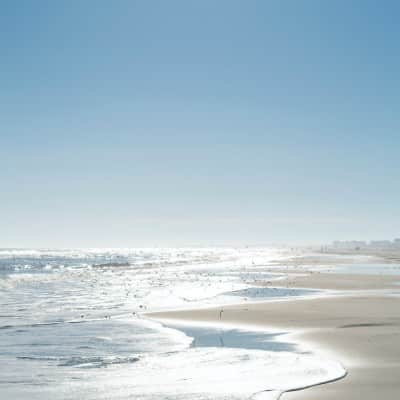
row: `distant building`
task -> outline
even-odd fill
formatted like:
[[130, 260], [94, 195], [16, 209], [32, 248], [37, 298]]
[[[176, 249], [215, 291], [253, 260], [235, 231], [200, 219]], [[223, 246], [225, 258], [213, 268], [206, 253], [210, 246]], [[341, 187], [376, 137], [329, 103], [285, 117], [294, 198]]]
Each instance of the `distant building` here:
[[355, 250], [368, 247], [367, 246], [367, 243], [364, 241], [358, 241], [355, 240], [351, 241], [335, 241], [333, 242], [333, 246], [335, 249], [348, 250]]
[[370, 247], [376, 249], [385, 249], [389, 248], [393, 246], [393, 242], [392, 242], [389, 240], [376, 240], [370, 242]]
[[395, 238], [393, 241], [389, 240], [373, 240], [369, 242], [356, 240], [344, 241], [334, 241], [332, 244], [332, 248], [339, 250], [357, 250], [368, 249], [375, 250], [396, 249], [400, 249], [400, 238]]

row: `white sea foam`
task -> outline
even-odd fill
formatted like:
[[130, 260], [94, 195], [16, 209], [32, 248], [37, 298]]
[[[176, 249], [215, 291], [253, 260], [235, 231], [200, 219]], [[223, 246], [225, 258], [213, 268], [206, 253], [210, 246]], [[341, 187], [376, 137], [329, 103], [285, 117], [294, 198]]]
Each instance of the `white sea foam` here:
[[185, 394], [199, 394], [205, 391], [215, 396], [234, 396], [245, 399], [255, 393], [267, 391], [281, 392], [312, 385], [340, 377], [345, 373], [344, 369], [337, 363], [309, 355], [301, 355], [283, 352], [270, 352], [255, 350], [202, 348], [204, 349], [190, 349], [185, 352], [161, 357], [147, 357], [134, 376], [136, 394], [155, 393], [161, 385], [168, 394], [178, 393]]
[[312, 355], [297, 354], [288, 352], [272, 352], [257, 350], [218, 348], [192, 348], [182, 352], [170, 353], [158, 355], [148, 354], [135, 364], [127, 366], [123, 369], [99, 371], [94, 380], [89, 380], [85, 386], [81, 387], [81, 392], [84, 398], [92, 399], [93, 387], [94, 383], [101, 394], [97, 393], [96, 397], [102, 399], [110, 398], [116, 394], [118, 398], [161, 399], [183, 398], [216, 399], [278, 399], [281, 393], [337, 379], [344, 375], [345, 371], [340, 364]]

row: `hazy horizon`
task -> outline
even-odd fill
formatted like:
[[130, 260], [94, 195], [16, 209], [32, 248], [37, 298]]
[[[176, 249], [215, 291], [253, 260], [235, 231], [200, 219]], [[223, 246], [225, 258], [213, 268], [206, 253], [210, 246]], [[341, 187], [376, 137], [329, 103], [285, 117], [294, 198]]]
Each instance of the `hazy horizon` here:
[[0, 247], [50, 248], [95, 247], [240, 246], [276, 244], [302, 245], [327, 243], [336, 240], [392, 239], [400, 236], [400, 165], [399, 78], [400, 64], [398, 16], [400, 3], [393, 1], [293, 1], [146, 2], [130, 1], [40, 2], [27, 0], [22, 2], [2, 2], [0, 49], [1, 54], [0, 131], [1, 232]]

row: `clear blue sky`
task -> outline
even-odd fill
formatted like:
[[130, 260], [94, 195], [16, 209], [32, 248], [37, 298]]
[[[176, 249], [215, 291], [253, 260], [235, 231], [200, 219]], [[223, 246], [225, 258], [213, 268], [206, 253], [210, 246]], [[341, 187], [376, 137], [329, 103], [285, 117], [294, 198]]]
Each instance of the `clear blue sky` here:
[[0, 122], [0, 247], [13, 246], [136, 246], [260, 244], [279, 242], [301, 243], [353, 238], [390, 238], [400, 235], [400, 26], [400, 1], [356, 0], [316, 1], [160, 1], [5, 1], [0, 1]]

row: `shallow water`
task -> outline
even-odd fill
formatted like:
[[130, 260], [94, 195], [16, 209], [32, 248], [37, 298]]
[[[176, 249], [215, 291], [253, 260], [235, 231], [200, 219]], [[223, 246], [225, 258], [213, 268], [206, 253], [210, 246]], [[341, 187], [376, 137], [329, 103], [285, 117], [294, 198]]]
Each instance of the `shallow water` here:
[[400, 275], [400, 264], [386, 264], [358, 262], [355, 262], [350, 264], [342, 264], [316, 267], [310, 268], [317, 271], [322, 271], [326, 273], [346, 274], [375, 275]]
[[297, 289], [295, 288], [291, 289], [279, 287], [249, 287], [251, 288], [242, 289], [222, 294], [229, 296], [237, 296], [241, 298], [248, 299], [260, 299], [264, 300], [279, 297], [279, 298], [286, 297], [301, 296], [314, 295], [320, 292], [318, 290], [308, 289]]
[[270, 260], [286, 256], [277, 250], [265, 249], [236, 250], [232, 249], [198, 249], [42, 250], [19, 250], [7, 249], [0, 252], [0, 397], [14, 399], [184, 399], [244, 399], [264, 390], [263, 398], [276, 398], [282, 390], [331, 379], [343, 372], [340, 366], [312, 355], [299, 352], [294, 345], [280, 340], [279, 336], [233, 330], [166, 327], [140, 317], [142, 311], [189, 307], [282, 297], [310, 295], [307, 291], [299, 291], [253, 287], [258, 280], [276, 278], [263, 270]]
[[234, 328], [230, 328], [223, 326], [211, 326], [176, 324], [168, 324], [169, 327], [176, 329], [182, 332], [193, 339], [191, 343], [191, 347], [215, 347], [235, 349], [235, 348], [244, 349], [252, 349], [279, 352], [277, 351], [294, 352], [299, 353], [297, 346], [294, 343], [286, 341], [284, 337], [285, 332], [277, 333], [268, 333], [261, 331], [254, 331]]
[[396, 264], [360, 263], [355, 263], [353, 264], [341, 264], [336, 266], [330, 267], [327, 272], [341, 273], [352, 274], [380, 275], [400, 275], [400, 265]]

